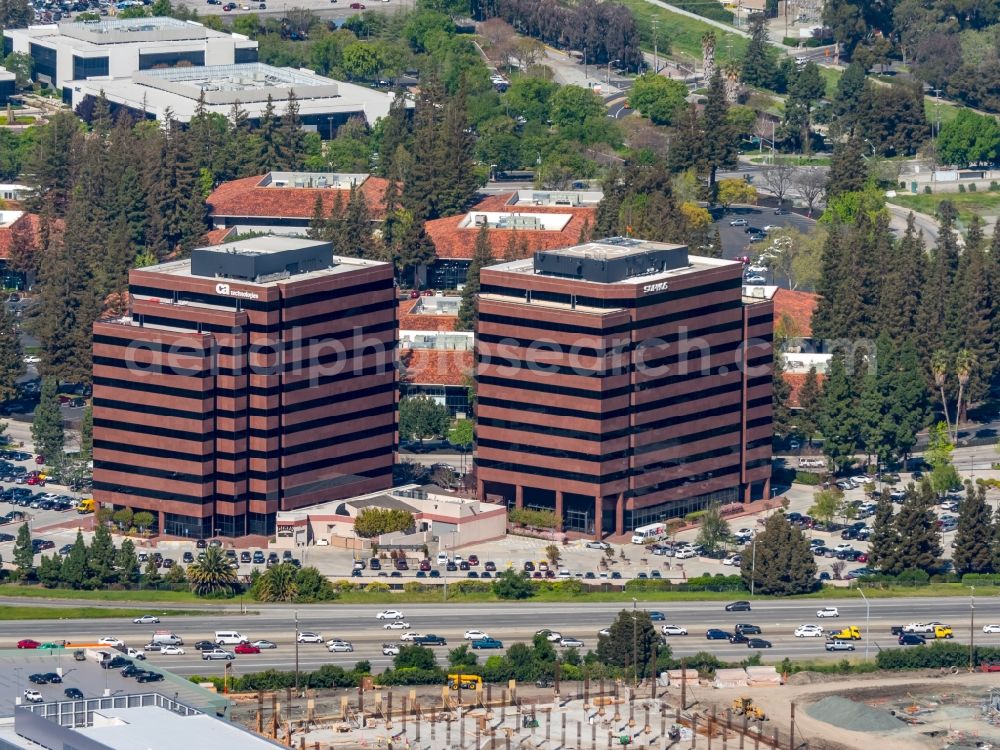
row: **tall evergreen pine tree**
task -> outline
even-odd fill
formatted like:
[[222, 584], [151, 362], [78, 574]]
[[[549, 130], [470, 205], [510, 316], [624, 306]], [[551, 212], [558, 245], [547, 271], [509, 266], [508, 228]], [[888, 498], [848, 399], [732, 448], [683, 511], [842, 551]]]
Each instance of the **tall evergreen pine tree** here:
[[967, 574], [982, 574], [995, 572], [994, 566], [992, 512], [986, 501], [985, 487], [980, 484], [977, 488], [969, 481], [966, 486], [966, 498], [960, 507], [958, 524], [954, 544], [953, 561], [956, 573], [960, 576]]
[[480, 272], [482, 268], [493, 263], [492, 250], [489, 239], [489, 227], [483, 223], [477, 234], [471, 262], [462, 292], [461, 299], [456, 326], [456, 330], [469, 331], [475, 331], [478, 320], [478, 296], [480, 288]]

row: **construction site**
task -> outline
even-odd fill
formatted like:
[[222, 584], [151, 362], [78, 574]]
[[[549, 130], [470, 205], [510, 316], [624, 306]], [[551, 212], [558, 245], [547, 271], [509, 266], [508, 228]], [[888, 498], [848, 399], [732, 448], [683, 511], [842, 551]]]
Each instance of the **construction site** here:
[[775, 749], [870, 750], [874, 741], [896, 750], [963, 750], [1000, 748], [1000, 686], [995, 675], [976, 673], [880, 673], [846, 676], [799, 672], [782, 684], [773, 683], [729, 685], [700, 677], [692, 670], [675, 670], [653, 682], [589, 681], [541, 688], [510, 683], [503, 687], [470, 682], [467, 690], [447, 686], [381, 687], [370, 684], [351, 689], [233, 695], [233, 721], [293, 748], [313, 750], [352, 750], [363, 748], [407, 748], [411, 750], [595, 750], [609, 748]]

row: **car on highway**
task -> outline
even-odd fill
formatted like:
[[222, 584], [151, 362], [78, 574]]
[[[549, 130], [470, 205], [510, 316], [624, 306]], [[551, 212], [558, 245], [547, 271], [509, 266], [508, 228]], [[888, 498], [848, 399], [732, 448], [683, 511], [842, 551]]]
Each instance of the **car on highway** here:
[[705, 636], [707, 640], [728, 640], [731, 638], [732, 634], [723, 630], [715, 628], [711, 628], [706, 631]]
[[485, 637], [476, 639], [471, 642], [471, 647], [474, 649], [503, 649], [503, 643], [498, 639], [487, 636]]
[[926, 645], [926, 639], [921, 635], [913, 633], [901, 633], [898, 639], [898, 644], [902, 646], [913, 645]]
[[749, 221], [744, 218], [738, 218], [736, 219], [732, 220], [728, 223], [732, 227], [745, 227], [749, 225]]
[[98, 639], [98, 644], [110, 646], [118, 648], [122, 647], [125, 645], [123, 641], [116, 637], [110, 636], [106, 636]]
[[353, 646], [350, 642], [344, 641], [334, 641], [329, 643], [327, 647], [329, 652], [337, 653], [338, 652], [354, 652]]
[[163, 645], [160, 650], [161, 655], [169, 656], [184, 655], [185, 651], [182, 647], [178, 646], [170, 645]]
[[584, 642], [574, 637], [567, 636], [559, 639], [559, 645], [563, 648], [580, 648], [584, 647]]
[[984, 625], [982, 629], [984, 633], [995, 634], [1000, 634], [1000, 624], [988, 624]]
[[[163, 644], [156, 642], [151, 642], [143, 645], [143, 650], [147, 652], [159, 652], [161, 649]], [[214, 648], [216, 644], [212, 643], [209, 646], [209, 648]]]
[[65, 697], [69, 699], [83, 699], [84, 697], [82, 691], [77, 688], [72, 687], [64, 689], [64, 693]]
[[749, 637], [737, 631], [729, 636], [729, 642], [733, 644], [744, 644], [749, 642]]
[[38, 649], [41, 644], [39, 642], [29, 638], [30, 639], [23, 639], [17, 642], [16, 647], [19, 649]]
[[544, 635], [547, 641], [552, 642], [556, 642], [562, 639], [562, 635], [560, 632], [549, 629], [542, 629], [537, 631], [536, 631], [535, 635]]
[[835, 618], [839, 617], [839, 611], [837, 607], [824, 607], [816, 610], [816, 618]]
[[855, 651], [855, 646], [851, 641], [834, 639], [826, 642], [825, 645], [825, 650], [829, 652], [838, 651]]
[[725, 606], [725, 611], [729, 612], [744, 611], [751, 611], [751, 606], [749, 601], [735, 601]]
[[415, 644], [427, 646], [434, 645], [443, 646], [447, 645], [446, 639], [440, 636], [433, 634], [426, 634], [421, 636], [417, 636], [414, 640]]
[[398, 610], [383, 610], [376, 615], [376, 619], [381, 620], [395, 620], [403, 618], [403, 613]]
[[824, 632], [821, 626], [814, 624], [804, 624], [795, 629], [793, 635], [798, 638], [811, 637], [824, 637]]
[[464, 636], [463, 636], [465, 640], [476, 640], [489, 637], [489, 635], [482, 630], [474, 629], [470, 629], [465, 632]]
[[250, 654], [259, 654], [261, 650], [259, 647], [245, 641], [235, 645], [234, 651], [237, 655]]
[[666, 624], [661, 627], [661, 633], [664, 635], [679, 635], [684, 636], [688, 635], [688, 631], [686, 628], [676, 625], [670, 624]]
[[320, 634], [309, 631], [303, 631], [298, 634], [297, 639], [297, 643], [322, 643], [325, 641]]
[[664, 613], [660, 611], [649, 611], [648, 613], [651, 621], [665, 621], [666, 617]]
[[611, 545], [607, 542], [591, 540], [585, 543], [585, 548], [591, 549], [606, 550], [611, 548]]
[[382, 651], [383, 655], [392, 656], [396, 656], [401, 652], [401, 648], [398, 644], [388, 643], [382, 643]]
[[394, 621], [387, 623], [383, 626], [385, 630], [405, 630], [410, 628], [410, 623], [402, 620], [394, 620]]
[[133, 624], [159, 624], [160, 620], [157, 616], [150, 614], [145, 614], [132, 620]]
[[260, 640], [251, 641], [250, 644], [261, 650], [276, 649], [278, 645], [272, 641], [265, 639], [258, 639]]
[[37, 647], [41, 650], [49, 650], [64, 649], [66, 644], [58, 642], [46, 642], [41, 644]]
[[770, 641], [760, 638], [749, 638], [746, 644], [748, 648], [757, 649], [767, 649], [772, 647], [772, 643]]
[[211, 650], [202, 651], [202, 660], [231, 660], [235, 659], [235, 654], [222, 648], [217, 647]]
[[744, 635], [759, 635], [762, 633], [762, 629], [756, 625], [745, 623], [736, 624], [734, 630]]
[[206, 640], [202, 640], [197, 642], [193, 646], [193, 648], [198, 651], [210, 650], [215, 648], [218, 646], [215, 642]]

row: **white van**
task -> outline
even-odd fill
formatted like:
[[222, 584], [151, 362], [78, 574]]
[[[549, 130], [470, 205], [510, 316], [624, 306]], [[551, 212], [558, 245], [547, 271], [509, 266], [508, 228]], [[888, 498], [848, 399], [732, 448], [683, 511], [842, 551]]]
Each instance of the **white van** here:
[[445, 552], [439, 552], [437, 556], [437, 564], [440, 565], [446, 564], [449, 560], [448, 554]]
[[165, 645], [180, 646], [184, 644], [182, 638], [169, 631], [156, 631], [152, 637], [151, 642], [162, 646]]
[[216, 643], [223, 645], [236, 645], [248, 639], [245, 636], [237, 631], [216, 631], [215, 636]]

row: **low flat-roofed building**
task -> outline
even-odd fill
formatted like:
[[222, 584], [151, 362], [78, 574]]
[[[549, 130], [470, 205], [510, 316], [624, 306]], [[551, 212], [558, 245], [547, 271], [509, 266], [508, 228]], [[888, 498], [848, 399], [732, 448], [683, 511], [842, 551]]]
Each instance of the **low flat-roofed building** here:
[[265, 174], [223, 182], [207, 197], [210, 219], [215, 229], [231, 228], [238, 233], [260, 232], [282, 235], [306, 235], [312, 219], [317, 198], [321, 199], [325, 215], [329, 215], [339, 199], [342, 206], [346, 207], [352, 187], [357, 188], [363, 195], [373, 221], [381, 221], [385, 214], [383, 198], [389, 183], [386, 179], [365, 173], [297, 172], [272, 171]]
[[33, 80], [63, 89], [70, 82], [95, 77], [121, 78], [140, 71], [180, 65], [213, 66], [257, 62], [257, 42], [243, 35], [212, 30], [199, 23], [166, 17], [145, 17], [132, 19], [108, 18], [84, 22], [73, 21], [3, 30], [4, 56], [16, 52], [28, 54], [33, 60]]
[[259, 124], [271, 99], [276, 117], [284, 112], [294, 93], [303, 129], [320, 132], [324, 138], [331, 138], [338, 127], [354, 117], [362, 117], [370, 125], [388, 113], [393, 95], [321, 76], [309, 70], [279, 67], [254, 62], [242, 64], [226, 64], [197, 67], [178, 67], [136, 71], [127, 75], [91, 78], [67, 81], [66, 87], [70, 92], [72, 106], [84, 112], [88, 111], [88, 99], [94, 101], [104, 94], [113, 112], [124, 108], [141, 118], [163, 120], [168, 110], [174, 119], [183, 123], [190, 122], [203, 96], [205, 110], [227, 116], [237, 102], [252, 124]]
[[435, 246], [436, 259], [427, 270], [427, 286], [434, 289], [454, 289], [465, 283], [477, 235], [482, 226], [486, 225], [493, 257], [498, 260], [525, 257], [539, 251], [568, 246], [588, 237], [596, 219], [596, 208], [603, 194], [598, 191], [560, 191], [521, 190], [487, 197], [465, 214], [432, 220], [426, 224], [426, 231]]
[[138, 750], [142, 748], [155, 748], [159, 750], [191, 750], [195, 748], [212, 748], [216, 750], [265, 750], [284, 747], [227, 721], [216, 718], [186, 704], [175, 696], [171, 698], [158, 692], [136, 692], [92, 699], [72, 700], [24, 705], [17, 708], [12, 726], [8, 723], [0, 729], [0, 748], [85, 748], [89, 750]]
[[[414, 515], [414, 528], [404, 541], [396, 534], [391, 535], [395, 546], [419, 547], [437, 541], [449, 549], [501, 538], [506, 534], [506, 508], [502, 505], [462, 496], [434, 485], [409, 484], [384, 491], [317, 505], [296, 511], [278, 513], [276, 546], [290, 548], [313, 543], [360, 550], [365, 548], [367, 541], [357, 537], [354, 531], [354, 520], [363, 509], [371, 507], [407, 510]], [[382, 540], [372, 539], [380, 544]]]

